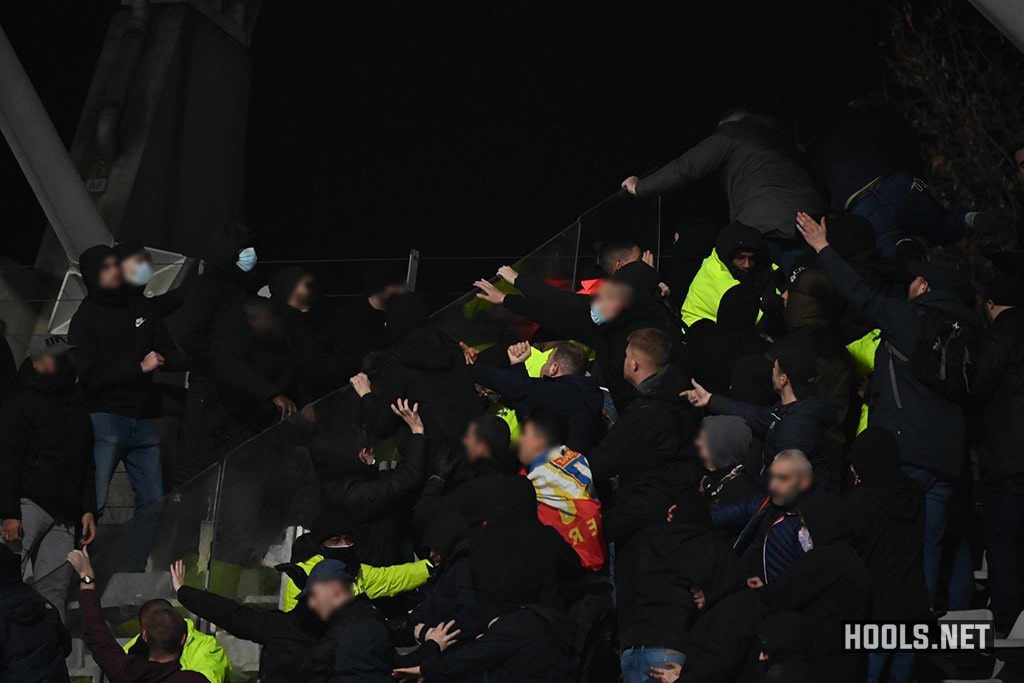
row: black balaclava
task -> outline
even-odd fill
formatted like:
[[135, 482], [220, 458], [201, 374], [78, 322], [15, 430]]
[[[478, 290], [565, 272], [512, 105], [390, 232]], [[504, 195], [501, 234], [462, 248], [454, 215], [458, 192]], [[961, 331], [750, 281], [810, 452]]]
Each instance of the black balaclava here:
[[[720, 260], [734, 278], [742, 282], [752, 278], [753, 272], [768, 267], [768, 255], [767, 246], [763, 236], [756, 229], [741, 223], [735, 222], [723, 227], [716, 241], [715, 252]], [[749, 272], [742, 271], [732, 266], [732, 259], [738, 251], [749, 251], [755, 254], [755, 267]]]
[[110, 306], [124, 304], [126, 291], [122, 286], [116, 289], [101, 289], [99, 285], [99, 276], [105, 261], [112, 256], [116, 256], [114, 249], [106, 245], [97, 245], [85, 250], [79, 257], [79, 270], [88, 293], [89, 298], [102, 304]]
[[241, 222], [231, 221], [222, 224], [213, 229], [202, 251], [202, 257], [206, 266], [240, 278], [246, 275], [236, 265], [239, 253], [242, 249], [253, 246], [254, 238], [248, 227]]

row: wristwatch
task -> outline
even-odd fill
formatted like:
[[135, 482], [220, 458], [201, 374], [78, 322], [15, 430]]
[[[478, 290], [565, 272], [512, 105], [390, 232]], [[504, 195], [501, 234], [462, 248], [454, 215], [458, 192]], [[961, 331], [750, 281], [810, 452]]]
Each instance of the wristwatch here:
[[84, 575], [80, 577], [80, 583], [87, 585], [95, 583], [95, 577]]

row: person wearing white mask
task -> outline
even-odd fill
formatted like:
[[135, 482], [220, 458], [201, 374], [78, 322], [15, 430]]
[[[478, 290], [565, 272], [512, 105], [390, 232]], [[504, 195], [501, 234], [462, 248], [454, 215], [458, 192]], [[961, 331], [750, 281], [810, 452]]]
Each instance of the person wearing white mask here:
[[149, 297], [156, 306], [160, 316], [165, 317], [177, 310], [183, 303], [187, 289], [187, 283], [169, 290], [165, 293], [153, 295], [149, 291], [148, 287], [154, 275], [153, 256], [142, 243], [134, 240], [124, 240], [114, 245], [114, 251], [120, 265], [125, 288], [131, 293]]

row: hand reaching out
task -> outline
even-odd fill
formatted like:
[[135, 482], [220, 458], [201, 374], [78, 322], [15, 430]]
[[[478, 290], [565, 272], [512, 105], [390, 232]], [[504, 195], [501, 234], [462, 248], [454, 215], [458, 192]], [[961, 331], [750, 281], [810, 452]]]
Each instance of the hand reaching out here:
[[441, 623], [434, 627], [427, 630], [423, 641], [434, 641], [442, 652], [455, 642], [462, 631], [454, 628], [456, 621], [452, 620], [446, 623]]
[[664, 668], [656, 667], [651, 668], [649, 674], [651, 678], [659, 683], [674, 683], [680, 679], [681, 671], [681, 665], [671, 662], [665, 662]]
[[642, 253], [641, 258], [642, 262], [649, 266], [653, 268], [655, 267], [655, 258], [653, 253], [651, 250], [647, 250]]
[[621, 188], [631, 195], [636, 196], [637, 194], [637, 184], [639, 179], [636, 175], [630, 176], [623, 180], [621, 184]]
[[459, 342], [460, 347], [463, 352], [466, 364], [471, 365], [475, 364], [479, 354], [479, 350], [470, 346], [463, 341]]
[[359, 397], [363, 397], [372, 392], [370, 381], [366, 373], [358, 373], [349, 380]]
[[[95, 579], [95, 574], [92, 567], [87, 548], [80, 550], [73, 550], [69, 552], [66, 559], [72, 566], [80, 577], [88, 576]], [[93, 587], [96, 584], [88, 584]]]
[[685, 390], [679, 394], [684, 397], [695, 407], [702, 408], [707, 406], [711, 397], [711, 393], [709, 392], [695, 380], [691, 378], [691, 383], [694, 388], [690, 390]]
[[391, 405], [391, 410], [403, 420], [408, 426], [413, 434], [424, 434], [424, 426], [421, 418], [418, 413], [418, 403], [413, 404], [410, 408], [408, 399], [398, 398], [395, 403]]
[[514, 285], [519, 274], [516, 270], [509, 266], [501, 266], [497, 272], [498, 276], [509, 284]]
[[824, 217], [820, 224], [805, 212], [799, 212], [796, 216], [796, 225], [798, 230], [810, 247], [812, 247], [818, 253], [828, 246], [826, 225]]
[[170, 565], [170, 572], [172, 587], [175, 593], [186, 584], [185, 581], [186, 570], [183, 560], [179, 559]]
[[507, 354], [511, 365], [514, 365], [525, 362], [530, 356], [532, 352], [532, 348], [527, 340], [522, 342], [519, 342], [508, 347]]
[[296, 404], [289, 398], [283, 395], [279, 395], [274, 397], [272, 401], [275, 407], [277, 407], [280, 412], [280, 416], [282, 421], [286, 420], [292, 417], [298, 410]]
[[481, 280], [474, 282], [474, 287], [480, 289], [482, 293], [477, 293], [476, 297], [496, 305], [500, 305], [504, 303], [506, 295], [502, 292], [493, 284], [486, 280]]

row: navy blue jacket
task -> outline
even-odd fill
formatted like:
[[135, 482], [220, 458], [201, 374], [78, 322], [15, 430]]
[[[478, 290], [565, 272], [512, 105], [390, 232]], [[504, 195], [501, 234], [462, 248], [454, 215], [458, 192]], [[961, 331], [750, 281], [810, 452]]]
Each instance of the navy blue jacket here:
[[[872, 379], [868, 403], [870, 407], [869, 425], [884, 427], [896, 435], [901, 459], [904, 463], [955, 479], [961, 474], [965, 447], [965, 421], [961, 407], [937, 394], [914, 376], [906, 363], [891, 357], [885, 343], [878, 345], [875, 355], [875, 373]], [[846, 300], [883, 333], [883, 340], [897, 349], [906, 357], [911, 357], [922, 333], [923, 307], [935, 308], [964, 323], [971, 322], [971, 312], [952, 291], [934, 290], [910, 300], [888, 297], [867, 285], [833, 248], [829, 247], [819, 253], [819, 265]], [[891, 362], [899, 397], [897, 401], [889, 371]]]
[[0, 584], [0, 680], [16, 683], [62, 683], [69, 680], [64, 658], [71, 652], [70, 638], [64, 628], [57, 612], [49, 602], [31, 588], [20, 581]]
[[509, 368], [502, 368], [480, 364], [475, 364], [470, 367], [474, 381], [500, 394], [504, 402], [522, 417], [537, 409], [564, 417], [568, 421], [569, 430], [566, 445], [579, 452], [586, 453], [599, 442], [603, 434], [603, 425], [600, 418], [605, 398], [596, 379], [585, 375], [568, 375], [555, 378], [534, 378], [529, 376], [522, 364]]
[[733, 546], [738, 555], [742, 555], [754, 539], [765, 515], [772, 515], [776, 518], [765, 536], [761, 566], [761, 577], [767, 584], [786, 572], [804, 553], [798, 534], [801, 525], [800, 516], [794, 509], [782, 509], [773, 505], [770, 496], [760, 495], [747, 500], [720, 506], [712, 510], [712, 519], [715, 527], [729, 529], [743, 528]]

